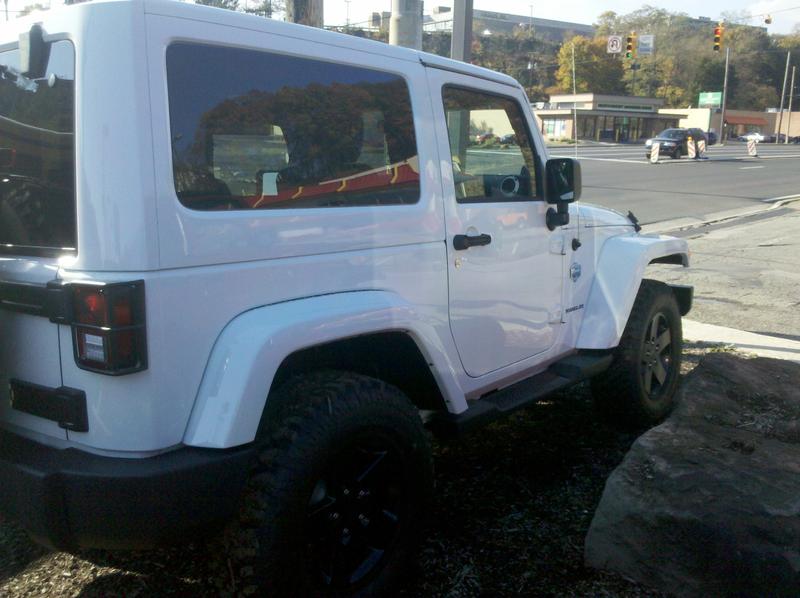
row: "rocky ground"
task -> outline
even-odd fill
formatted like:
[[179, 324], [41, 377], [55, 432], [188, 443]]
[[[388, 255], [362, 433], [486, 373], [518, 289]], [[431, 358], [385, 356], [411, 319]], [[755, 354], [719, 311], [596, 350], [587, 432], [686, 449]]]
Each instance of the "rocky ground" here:
[[[583, 566], [584, 538], [610, 472], [621, 462], [637, 434], [620, 432], [597, 420], [587, 386], [582, 385], [493, 425], [461, 441], [436, 445], [437, 490], [426, 538], [408, 584], [401, 592], [407, 596], [447, 596], [451, 597], [532, 595], [547, 596], [654, 596], [653, 591], [612, 574], [599, 573]], [[219, 582], [209, 569], [202, 547], [193, 546], [143, 553], [116, 554], [99, 552], [78, 556], [44, 551], [34, 545], [10, 523], [0, 524], [0, 595], [9, 597], [36, 596], [216, 596]], [[693, 343], [687, 347], [684, 370], [692, 369], [703, 354], [720, 349]]]

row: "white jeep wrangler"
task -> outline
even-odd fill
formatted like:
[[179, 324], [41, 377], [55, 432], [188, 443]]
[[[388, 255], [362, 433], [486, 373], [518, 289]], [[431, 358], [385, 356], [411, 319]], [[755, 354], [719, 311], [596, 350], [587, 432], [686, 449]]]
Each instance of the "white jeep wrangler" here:
[[590, 376], [601, 408], [635, 424], [656, 422], [670, 410], [680, 370], [681, 316], [690, 309], [692, 290], [642, 279], [651, 262], [689, 264], [685, 241], [639, 234], [635, 222], [609, 210], [571, 203], [580, 195], [580, 165], [571, 159], [549, 159], [522, 87], [508, 76], [419, 52], [232, 12], [161, 0], [122, 0], [63, 7], [5, 24], [0, 39], [0, 512], [20, 523], [36, 540], [61, 549], [146, 547], [223, 530], [221, 556], [229, 560], [243, 586], [304, 593], [367, 594], [394, 587], [422, 518], [433, 483], [429, 433], [455, 434]]

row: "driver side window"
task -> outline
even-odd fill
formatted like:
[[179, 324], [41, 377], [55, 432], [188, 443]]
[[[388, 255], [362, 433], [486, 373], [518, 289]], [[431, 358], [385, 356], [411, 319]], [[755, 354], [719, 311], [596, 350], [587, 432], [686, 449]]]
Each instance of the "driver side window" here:
[[458, 203], [501, 202], [528, 200], [537, 197], [536, 163], [529, 133], [523, 115], [517, 102], [511, 98], [450, 86], [443, 88], [443, 99], [447, 123], [456, 197]]

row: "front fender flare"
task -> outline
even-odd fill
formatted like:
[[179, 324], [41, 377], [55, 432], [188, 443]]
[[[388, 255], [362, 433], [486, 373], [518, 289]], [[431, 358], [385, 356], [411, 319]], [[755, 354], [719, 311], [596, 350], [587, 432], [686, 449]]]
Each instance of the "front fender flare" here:
[[336, 340], [377, 332], [407, 331], [423, 352], [450, 410], [459, 411], [465, 409], [463, 394], [458, 387], [455, 376], [456, 364], [451, 363], [447, 349], [441, 342], [449, 336], [437, 334], [437, 326], [447, 326], [446, 320], [440, 323], [428, 314], [424, 315], [396, 294], [383, 291], [360, 291], [319, 296], [270, 305], [250, 310], [234, 318], [224, 329], [215, 343], [201, 383], [184, 437], [185, 445], [215, 448], [228, 448], [254, 441], [275, 372], [286, 357], [297, 351]]
[[[596, 267], [594, 279], [587, 303], [577, 342], [577, 349], [606, 349], [616, 347], [623, 333], [647, 265], [654, 261], [678, 262], [688, 267], [688, 245], [685, 240], [664, 236], [636, 235], [609, 238], [603, 245]], [[669, 257], [674, 259], [664, 260]]]

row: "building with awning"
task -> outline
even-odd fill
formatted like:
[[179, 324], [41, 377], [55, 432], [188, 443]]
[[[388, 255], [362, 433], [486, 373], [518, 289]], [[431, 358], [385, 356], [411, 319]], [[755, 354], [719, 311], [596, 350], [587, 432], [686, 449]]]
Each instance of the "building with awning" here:
[[588, 93], [552, 95], [548, 103], [537, 103], [532, 106], [541, 133], [549, 140], [568, 139], [574, 138], [575, 128], [575, 117], [577, 117], [577, 139], [584, 140], [619, 142], [637, 142], [653, 136], [664, 129], [678, 126], [679, 119], [687, 114], [661, 114], [660, 109], [664, 101], [656, 98]]
[[767, 127], [770, 123], [764, 118], [760, 116], [744, 116], [727, 114], [725, 118], [725, 122], [727, 125], [740, 126], [738, 125], [747, 126]]
[[[779, 121], [779, 110], [762, 111], [736, 110], [731, 109], [725, 111], [725, 138], [735, 138], [753, 132], [757, 132], [767, 136], [776, 134]], [[718, 133], [722, 130], [721, 121], [722, 117], [721, 108], [688, 108], [686, 109], [662, 109], [658, 111], [663, 114], [674, 115], [683, 114], [679, 122], [680, 127], [696, 127]], [[781, 123], [781, 133], [790, 137], [800, 136], [800, 112], [795, 111], [790, 114], [787, 109], [784, 113]]]

